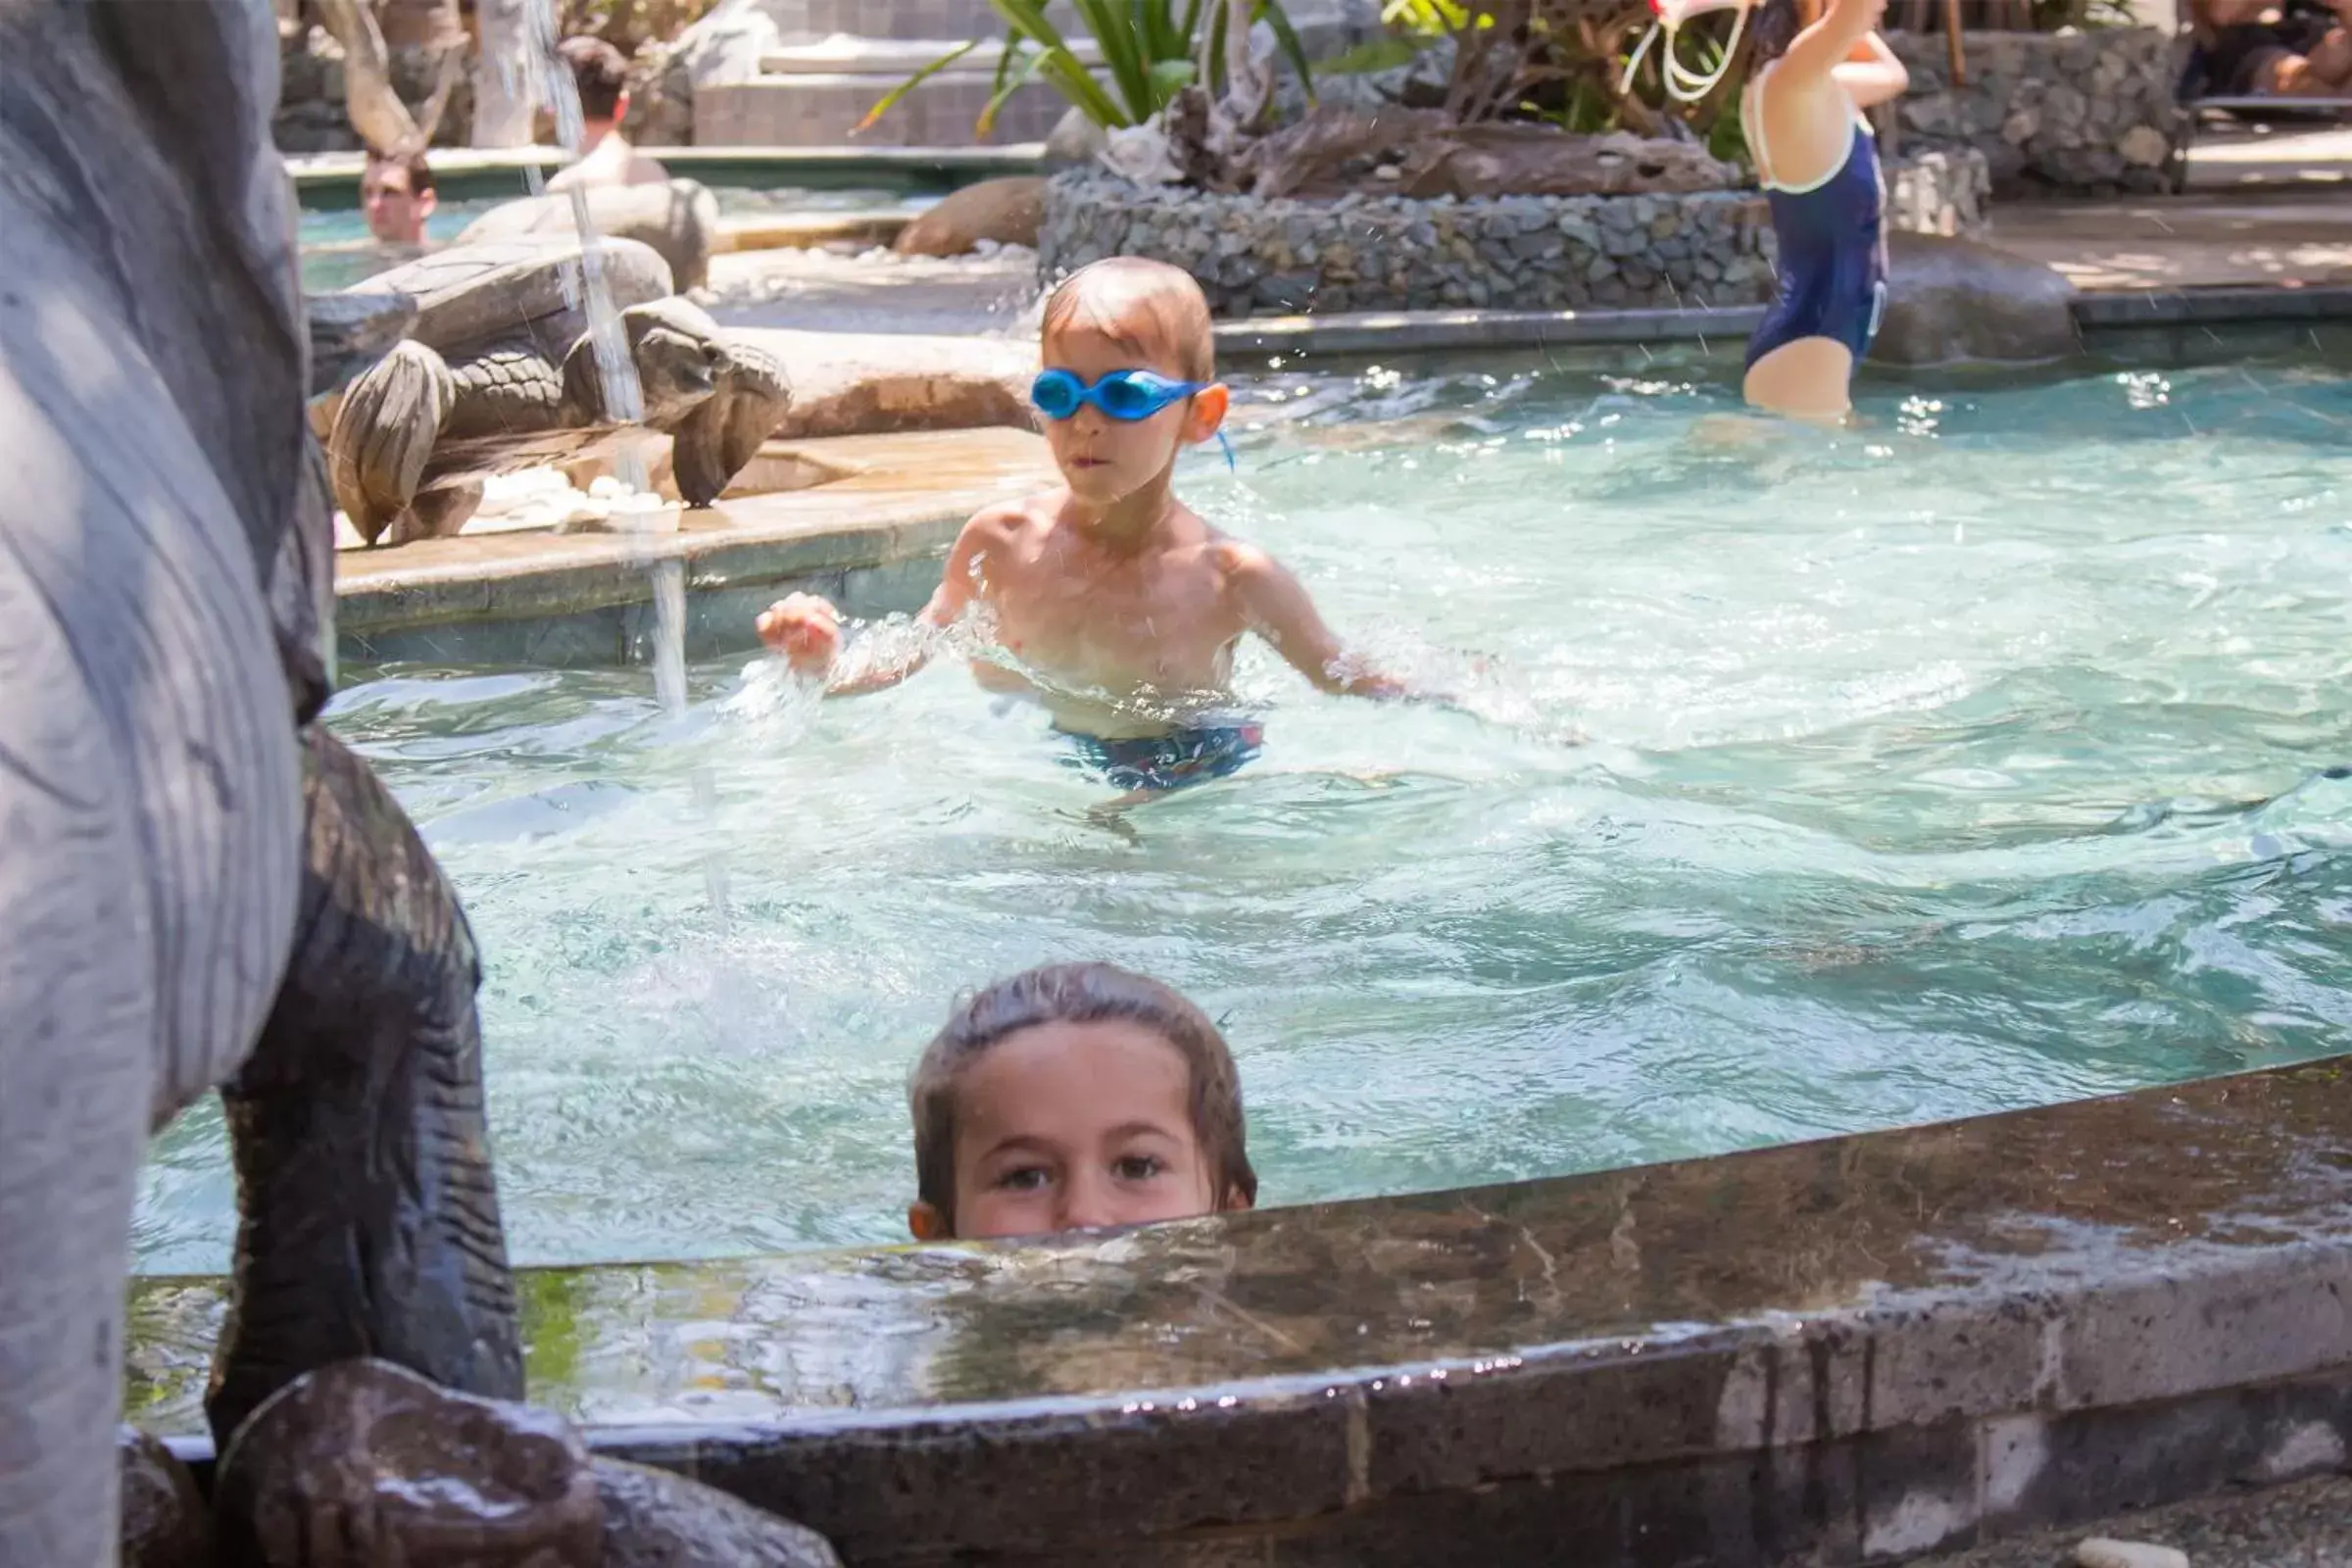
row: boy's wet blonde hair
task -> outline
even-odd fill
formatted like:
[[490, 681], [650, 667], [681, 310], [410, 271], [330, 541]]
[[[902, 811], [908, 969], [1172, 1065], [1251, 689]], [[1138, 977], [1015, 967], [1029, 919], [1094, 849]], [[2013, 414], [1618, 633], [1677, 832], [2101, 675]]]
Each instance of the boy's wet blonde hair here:
[[1206, 296], [1191, 274], [1171, 265], [1140, 258], [1118, 257], [1090, 264], [1069, 274], [1052, 291], [1044, 307], [1041, 342], [1049, 347], [1058, 334], [1075, 328], [1098, 332], [1143, 363], [1156, 360], [1175, 367], [1182, 380], [1207, 382], [1215, 377], [1212, 320]]
[[1102, 961], [1042, 966], [998, 982], [961, 1001], [918, 1061], [909, 1085], [919, 1198], [954, 1227], [956, 1212], [955, 1157], [958, 1080], [964, 1068], [996, 1045], [1019, 1031], [1053, 1022], [1080, 1024], [1117, 1018], [1137, 1024], [1165, 1039], [1185, 1058], [1190, 1082], [1189, 1119], [1211, 1177], [1213, 1206], [1225, 1209], [1236, 1197], [1253, 1204], [1259, 1183], [1247, 1155], [1246, 1131], [1238, 1074], [1229, 1048], [1218, 1029], [1195, 1004], [1160, 982]]

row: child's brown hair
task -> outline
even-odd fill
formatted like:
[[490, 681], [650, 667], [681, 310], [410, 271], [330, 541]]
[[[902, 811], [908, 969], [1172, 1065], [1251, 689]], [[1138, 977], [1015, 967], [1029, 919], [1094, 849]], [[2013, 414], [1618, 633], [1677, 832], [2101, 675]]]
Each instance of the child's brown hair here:
[[1134, 257], [1114, 257], [1084, 266], [1061, 280], [1050, 294], [1043, 309], [1041, 342], [1049, 343], [1060, 333], [1080, 326], [1103, 334], [1143, 362], [1164, 353], [1184, 380], [1207, 382], [1214, 377], [1213, 324], [1208, 302], [1196, 278], [1170, 264]]
[[1050, 1022], [1084, 1023], [1114, 1019], [1136, 1023], [1162, 1037], [1186, 1059], [1190, 1080], [1190, 1120], [1212, 1180], [1212, 1202], [1222, 1209], [1238, 1198], [1253, 1203], [1259, 1183], [1249, 1161], [1239, 1078], [1229, 1048], [1217, 1028], [1196, 1004], [1159, 982], [1102, 961], [1042, 966], [997, 982], [962, 1001], [920, 1057], [909, 1085], [919, 1200], [955, 1224], [957, 1080], [964, 1067], [1006, 1037]]

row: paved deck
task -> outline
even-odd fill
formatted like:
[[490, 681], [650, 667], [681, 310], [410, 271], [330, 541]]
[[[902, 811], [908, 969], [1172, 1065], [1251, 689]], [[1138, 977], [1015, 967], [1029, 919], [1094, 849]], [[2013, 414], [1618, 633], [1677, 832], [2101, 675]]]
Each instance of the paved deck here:
[[2352, 282], [2352, 188], [2323, 184], [2190, 193], [2180, 197], [1995, 205], [1993, 244], [2045, 263], [2088, 292]]

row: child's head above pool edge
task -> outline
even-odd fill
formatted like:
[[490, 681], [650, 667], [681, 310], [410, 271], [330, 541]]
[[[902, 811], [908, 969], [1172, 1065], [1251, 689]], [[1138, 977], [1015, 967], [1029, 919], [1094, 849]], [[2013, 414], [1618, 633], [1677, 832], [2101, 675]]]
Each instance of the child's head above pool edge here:
[[1238, 1075], [1225, 1040], [1201, 1010], [1166, 985], [1103, 962], [1046, 965], [995, 983], [961, 1003], [926, 1049], [909, 1083], [919, 1196], [908, 1211], [909, 1229], [918, 1240], [987, 1239], [1183, 1218], [1253, 1205], [1258, 1181], [1249, 1161]]
[[1042, 368], [1069, 370], [1090, 386], [1114, 371], [1143, 369], [1176, 382], [1199, 383], [1202, 390], [1140, 421], [1121, 423], [1089, 405], [1068, 418], [1046, 420], [1046, 433], [1055, 461], [1073, 493], [1100, 506], [1119, 501], [1167, 476], [1181, 448], [1211, 439], [1223, 424], [1230, 399], [1226, 388], [1215, 381], [1212, 320], [1206, 297], [1191, 274], [1166, 263], [1119, 256], [1091, 264], [1069, 274], [1050, 293], [1044, 307], [1040, 341]]

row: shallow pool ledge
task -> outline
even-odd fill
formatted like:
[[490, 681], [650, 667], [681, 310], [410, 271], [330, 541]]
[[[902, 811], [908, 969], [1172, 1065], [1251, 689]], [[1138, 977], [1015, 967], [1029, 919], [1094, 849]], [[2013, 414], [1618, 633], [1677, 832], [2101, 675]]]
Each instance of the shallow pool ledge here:
[[677, 532], [660, 535], [528, 532], [469, 534], [377, 550], [339, 549], [336, 565], [337, 632], [341, 659], [364, 663], [409, 661], [450, 664], [623, 665], [649, 658], [656, 618], [649, 567], [676, 562], [686, 588], [685, 653], [694, 661], [756, 646], [753, 618], [772, 599], [795, 589], [823, 593], [853, 614], [875, 615], [919, 608], [937, 583], [939, 561], [966, 519], [979, 508], [1041, 488], [1053, 472], [1043, 438], [1026, 429], [988, 427], [768, 442], [759, 461], [802, 471], [799, 488], [725, 497], [712, 508], [685, 513]]
[[[1714, 1565], [1884, 1560], [2238, 1485], [2344, 1468], [2352, 1438], [2352, 1056], [2044, 1109], [1603, 1174], [1255, 1213], [1064, 1244], [816, 1253], [721, 1263], [534, 1272], [523, 1279], [533, 1396], [589, 1424], [599, 1447], [694, 1474], [826, 1531], [854, 1565], [999, 1562]], [[131, 1403], [152, 1425], [189, 1430], [218, 1284], [156, 1280], [136, 1292]]]

